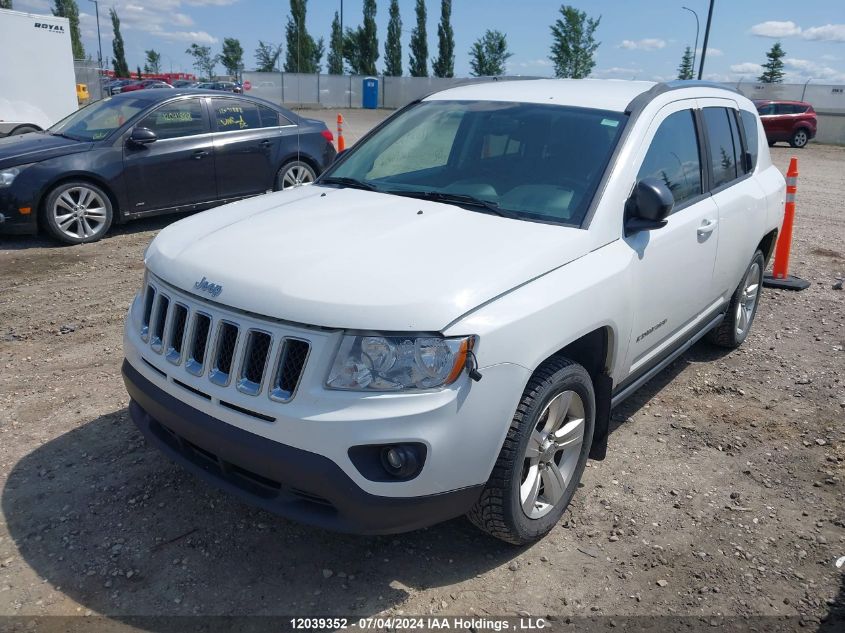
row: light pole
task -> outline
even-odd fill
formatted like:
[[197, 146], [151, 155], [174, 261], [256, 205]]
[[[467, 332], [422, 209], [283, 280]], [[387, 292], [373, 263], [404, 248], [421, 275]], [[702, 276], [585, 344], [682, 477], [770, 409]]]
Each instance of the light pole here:
[[706, 54], [710, 31], [713, 12], [715, 0], [710, 0], [708, 15], [702, 49], [702, 55], [699, 68], [698, 79], [701, 80], [702, 78], [703, 71]]
[[692, 69], [694, 73], [699, 33], [699, 19], [697, 13], [693, 10], [683, 5], [681, 8], [690, 12], [694, 15], [696, 22], [696, 29], [695, 44], [693, 50], [693, 56]]
[[98, 64], [101, 70], [103, 66], [102, 49], [100, 31], [99, 15], [98, 4], [98, 0], [88, 0], [95, 4], [95, 9], [97, 26], [98, 42]]

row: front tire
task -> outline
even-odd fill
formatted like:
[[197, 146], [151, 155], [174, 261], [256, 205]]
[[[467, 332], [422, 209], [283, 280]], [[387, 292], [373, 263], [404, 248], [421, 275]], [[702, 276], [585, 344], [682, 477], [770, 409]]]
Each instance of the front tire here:
[[743, 278], [732, 297], [724, 318], [720, 324], [708, 333], [707, 337], [710, 342], [718, 346], [731, 349], [739, 347], [748, 336], [756, 313], [762, 288], [762, 280], [765, 263], [763, 253], [757, 249]]
[[809, 134], [806, 129], [800, 128], [795, 131], [790, 141], [790, 145], [794, 148], [802, 148], [806, 146], [809, 140]]
[[50, 191], [46, 198], [42, 211], [42, 224], [53, 238], [66, 244], [80, 244], [98, 241], [106, 234], [113, 220], [113, 208], [109, 196], [99, 187], [87, 181], [70, 181], [61, 184]]
[[582, 366], [568, 359], [558, 358], [546, 362], [533, 374], [526, 387], [491, 475], [479, 500], [468, 514], [469, 519], [480, 529], [501, 540], [518, 545], [534, 542], [546, 535], [558, 522], [575, 492], [587, 460], [595, 424], [595, 394], [590, 376]]
[[304, 185], [313, 183], [316, 178], [316, 174], [313, 168], [303, 161], [290, 161], [281, 167], [277, 174], [275, 184], [275, 190], [279, 191], [291, 189]]

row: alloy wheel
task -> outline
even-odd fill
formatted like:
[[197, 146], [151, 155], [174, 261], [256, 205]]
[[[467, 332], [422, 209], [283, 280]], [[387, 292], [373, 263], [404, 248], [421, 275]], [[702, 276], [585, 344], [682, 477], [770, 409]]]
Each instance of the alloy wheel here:
[[314, 182], [314, 173], [304, 165], [293, 165], [284, 172], [281, 181], [281, 189], [285, 190], [300, 186]]
[[549, 402], [539, 417], [538, 422], [529, 439], [524, 458], [520, 490], [520, 501], [524, 514], [531, 519], [538, 519], [548, 514], [563, 497], [576, 469], [585, 434], [585, 411], [583, 402], [578, 394], [573, 391], [562, 391]]
[[794, 138], [794, 143], [796, 147], [803, 147], [808, 142], [808, 138], [807, 134], [804, 130], [800, 130], [795, 133]]
[[58, 229], [71, 238], [83, 239], [97, 236], [104, 228], [107, 221], [107, 211], [105, 203], [100, 194], [92, 189], [84, 186], [74, 186], [67, 189], [58, 195], [52, 209], [53, 218]]
[[758, 263], [754, 262], [749, 269], [742, 284], [743, 288], [738, 302], [736, 308], [736, 330], [737, 336], [743, 336], [750, 326], [759, 296], [761, 288], [761, 269]]

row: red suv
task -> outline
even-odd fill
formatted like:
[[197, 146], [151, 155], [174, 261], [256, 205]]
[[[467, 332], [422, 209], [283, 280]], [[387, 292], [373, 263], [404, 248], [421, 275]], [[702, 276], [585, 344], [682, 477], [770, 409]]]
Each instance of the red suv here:
[[760, 115], [769, 145], [771, 146], [780, 141], [788, 141], [792, 147], [802, 148], [816, 135], [817, 127], [816, 113], [810, 104], [798, 101], [779, 101], [755, 100], [754, 103]]

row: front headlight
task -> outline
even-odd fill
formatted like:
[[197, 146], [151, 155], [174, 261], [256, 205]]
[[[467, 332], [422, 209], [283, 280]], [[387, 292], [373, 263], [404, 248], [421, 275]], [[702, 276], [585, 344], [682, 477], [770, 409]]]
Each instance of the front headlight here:
[[0, 170], [0, 188], [8, 187], [12, 184], [16, 177], [21, 171], [23, 167], [13, 167]]
[[466, 360], [475, 343], [475, 336], [448, 338], [426, 335], [386, 336], [377, 335], [371, 336], [345, 335], [337, 353], [326, 383], [329, 388], [362, 391], [393, 391], [431, 389], [450, 384], [458, 378], [466, 365]]

